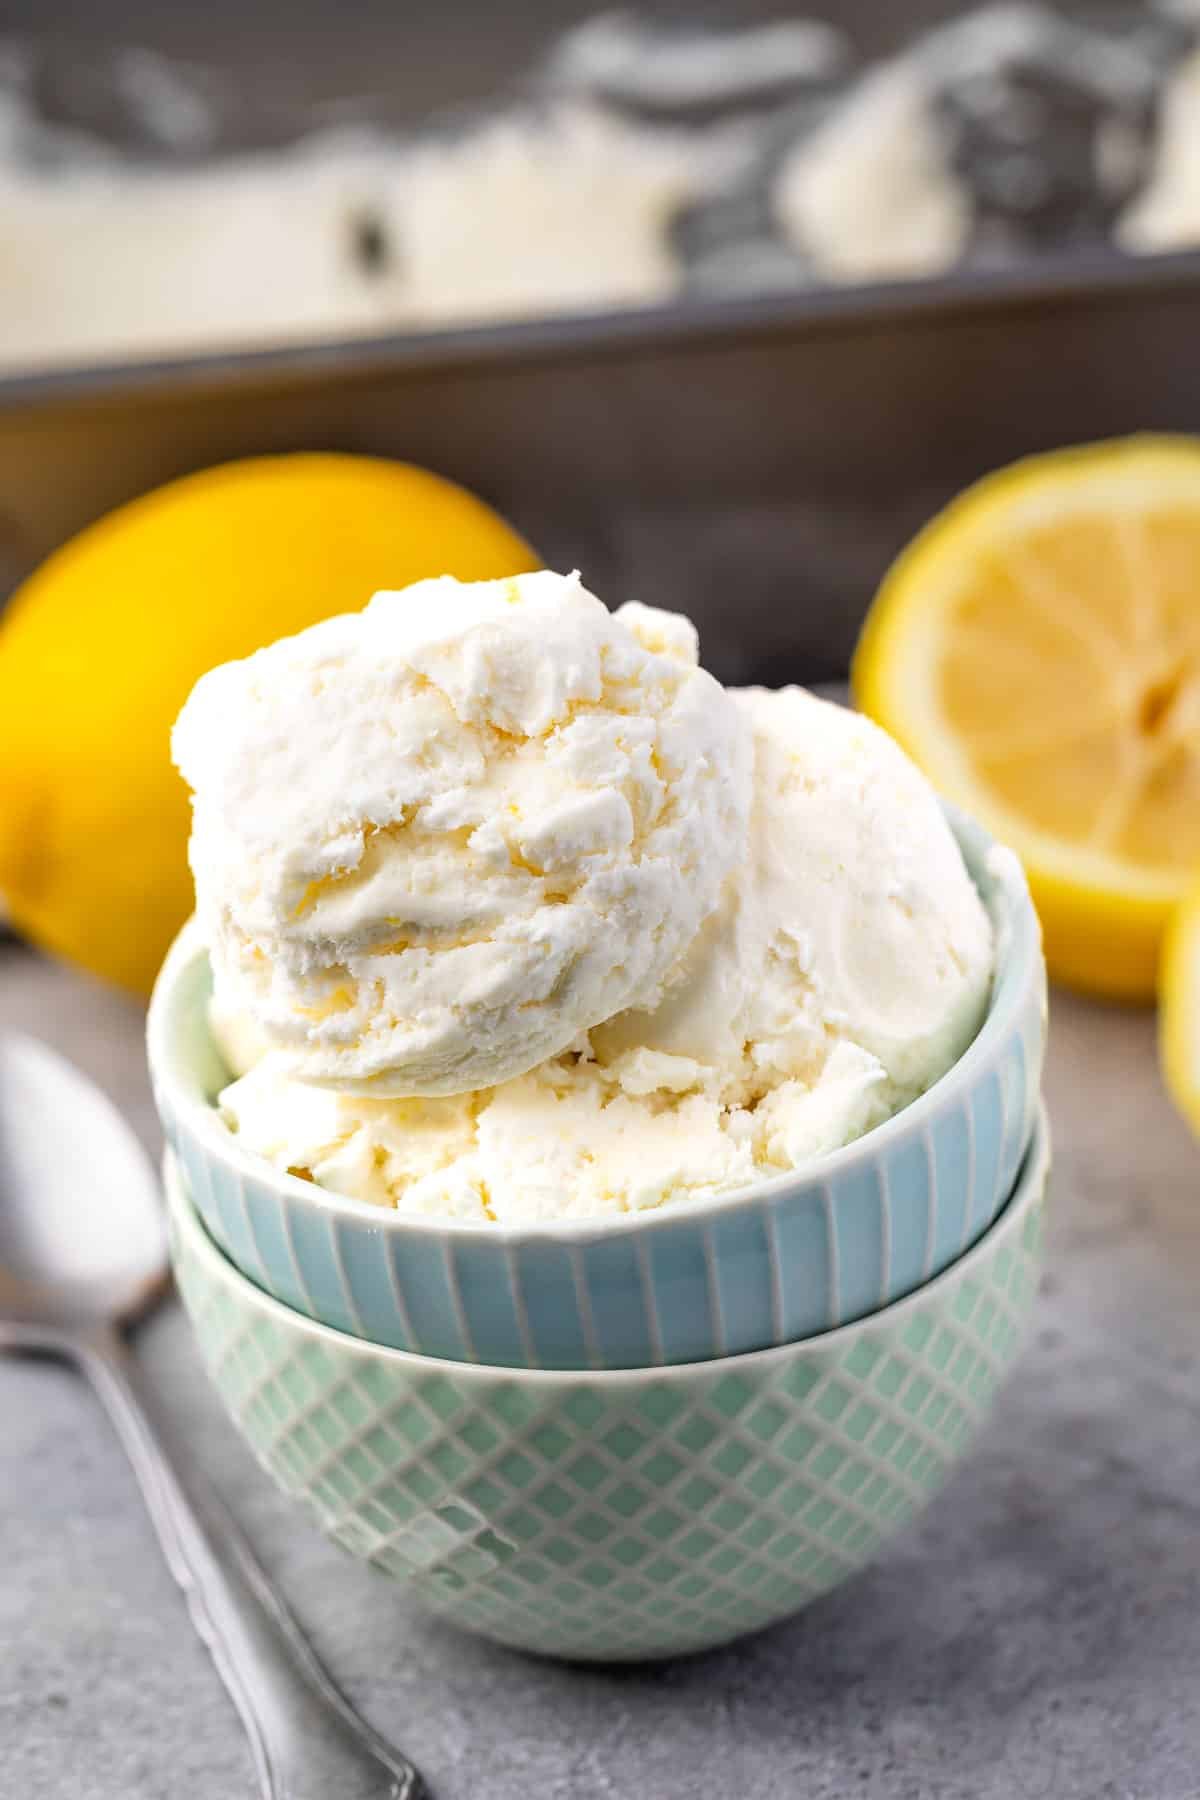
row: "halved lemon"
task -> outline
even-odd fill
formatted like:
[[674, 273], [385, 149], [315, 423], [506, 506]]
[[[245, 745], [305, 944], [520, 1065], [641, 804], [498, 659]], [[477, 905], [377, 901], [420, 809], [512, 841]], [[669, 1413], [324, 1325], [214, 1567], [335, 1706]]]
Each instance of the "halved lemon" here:
[[1174, 913], [1164, 942], [1160, 986], [1160, 1052], [1163, 1071], [1173, 1099], [1196, 1131], [1200, 1134], [1200, 886]]
[[897, 738], [945, 794], [975, 814], [1022, 856], [1040, 913], [1051, 974], [1089, 991], [1128, 998], [1153, 996], [1162, 936], [1169, 916], [1200, 867], [1200, 438], [1137, 437], [1030, 458], [977, 483], [933, 520], [900, 556], [881, 585], [856, 652], [852, 679], [859, 704]]

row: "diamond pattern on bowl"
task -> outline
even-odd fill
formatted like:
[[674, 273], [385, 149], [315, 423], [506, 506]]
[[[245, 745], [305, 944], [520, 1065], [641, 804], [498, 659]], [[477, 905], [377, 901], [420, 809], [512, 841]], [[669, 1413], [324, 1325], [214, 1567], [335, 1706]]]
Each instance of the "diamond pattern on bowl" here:
[[1041, 1216], [1041, 1180], [962, 1266], [906, 1303], [831, 1336], [749, 1358], [619, 1375], [508, 1373], [391, 1354], [311, 1327], [254, 1291], [206, 1244], [177, 1187], [172, 1198], [178, 1276], [208, 1367], [236, 1422], [279, 1483], [314, 1506], [320, 1526], [352, 1553], [403, 1579], [426, 1607], [468, 1628], [521, 1648], [576, 1657], [637, 1658], [712, 1645], [786, 1615], [851, 1574], [941, 1484], [1013, 1357], [1035, 1287]]

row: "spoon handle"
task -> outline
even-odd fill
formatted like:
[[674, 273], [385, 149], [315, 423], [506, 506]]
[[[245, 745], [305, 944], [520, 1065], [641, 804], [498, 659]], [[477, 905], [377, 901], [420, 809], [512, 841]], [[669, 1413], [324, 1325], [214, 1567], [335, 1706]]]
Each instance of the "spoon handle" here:
[[191, 1616], [247, 1729], [264, 1800], [428, 1800], [417, 1770], [360, 1718], [329, 1677], [222, 1502], [206, 1488], [185, 1489], [146, 1407], [133, 1358], [115, 1330], [89, 1334], [77, 1347], [78, 1359], [112, 1420], [133, 1467], [172, 1574], [185, 1595]]

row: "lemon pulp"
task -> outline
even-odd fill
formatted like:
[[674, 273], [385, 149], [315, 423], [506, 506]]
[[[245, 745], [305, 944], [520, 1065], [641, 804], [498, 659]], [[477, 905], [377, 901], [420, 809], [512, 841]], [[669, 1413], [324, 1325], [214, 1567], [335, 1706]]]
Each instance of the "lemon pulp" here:
[[944, 791], [977, 814], [1023, 856], [1042, 918], [1051, 973], [1091, 991], [1138, 998], [1153, 994], [1160, 943], [1171, 910], [1200, 866], [1200, 441], [1137, 437], [1029, 459], [977, 484], [931, 523], [900, 557], [884, 581], [855, 656], [854, 683], [861, 705], [894, 733]]

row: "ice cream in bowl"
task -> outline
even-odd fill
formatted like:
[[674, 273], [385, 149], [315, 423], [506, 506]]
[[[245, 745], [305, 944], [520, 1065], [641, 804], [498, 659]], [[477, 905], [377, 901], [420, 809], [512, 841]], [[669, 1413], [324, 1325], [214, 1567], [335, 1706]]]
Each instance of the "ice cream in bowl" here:
[[491, 583], [423, 582], [212, 672], [199, 683], [175, 728], [175, 758], [193, 793], [197, 913], [168, 956], [150, 1009], [150, 1069], [183, 1194], [230, 1263], [284, 1306], [354, 1338], [434, 1358], [521, 1368], [609, 1370], [695, 1362], [790, 1344], [861, 1318], [928, 1284], [989, 1230], [1012, 1194], [1034, 1130], [1044, 1033], [1045, 983], [1037, 924], [1017, 861], [947, 809], [896, 745], [870, 722], [797, 689], [726, 690], [700, 667], [695, 631], [684, 617], [633, 604], [611, 612], [574, 578], [544, 572]]

